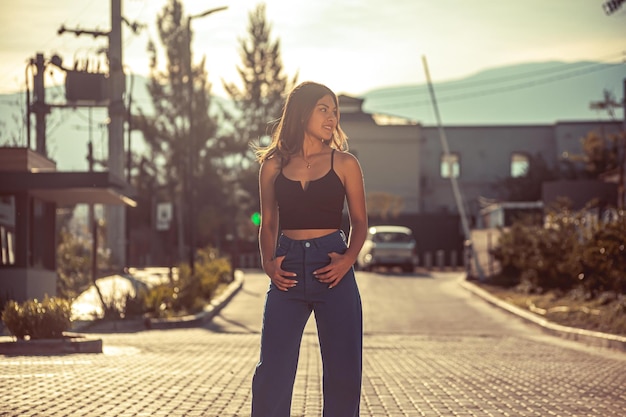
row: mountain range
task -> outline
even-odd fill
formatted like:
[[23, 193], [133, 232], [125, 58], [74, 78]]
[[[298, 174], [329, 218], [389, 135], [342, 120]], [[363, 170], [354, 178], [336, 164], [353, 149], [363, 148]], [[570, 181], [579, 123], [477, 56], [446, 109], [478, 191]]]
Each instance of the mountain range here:
[[[615, 108], [612, 116], [605, 110], [591, 110], [591, 103], [603, 101], [607, 92], [617, 103], [623, 103], [626, 75], [626, 64], [614, 64], [582, 61], [573, 63], [553, 62], [528, 63], [489, 69], [461, 79], [433, 83], [433, 90], [443, 125], [553, 124], [560, 121], [624, 119], [623, 107]], [[79, 109], [54, 109], [48, 119], [48, 150], [50, 157], [56, 161], [58, 170], [87, 170], [86, 154], [89, 138], [93, 139], [96, 158], [105, 158], [107, 149], [106, 108]], [[425, 125], [433, 125], [437, 123], [428, 83], [375, 88], [362, 95], [364, 111], [404, 117]], [[26, 140], [22, 121], [25, 106], [24, 93], [0, 94], [0, 145], [25, 146]], [[133, 109], [139, 108], [150, 114], [151, 102], [146, 89], [146, 79], [135, 75], [133, 91]], [[47, 88], [48, 101], [63, 101], [63, 89], [57, 86]], [[139, 151], [142, 140], [138, 132], [132, 135], [132, 148]], [[228, 107], [229, 100], [217, 96], [215, 102]]]
[[[623, 102], [626, 79], [626, 64], [611, 64], [595, 62], [539, 62], [489, 69], [458, 80], [433, 83], [433, 88], [443, 125], [510, 124], [550, 124], [560, 121], [610, 119], [608, 112], [590, 109], [590, 103], [604, 101], [604, 91], [608, 92], [618, 102]], [[427, 83], [373, 90], [365, 94], [364, 110], [406, 117], [425, 125], [436, 124], [434, 109]], [[623, 107], [616, 109], [614, 117], [623, 120], [624, 115]]]

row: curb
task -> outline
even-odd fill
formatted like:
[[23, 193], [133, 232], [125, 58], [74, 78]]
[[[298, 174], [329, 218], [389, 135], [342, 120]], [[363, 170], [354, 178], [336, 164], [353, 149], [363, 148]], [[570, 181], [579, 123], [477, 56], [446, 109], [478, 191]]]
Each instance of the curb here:
[[103, 353], [103, 344], [102, 339], [87, 338], [83, 336], [73, 334], [59, 339], [40, 339], [24, 341], [20, 340], [0, 343], [0, 355], [56, 355], [80, 353]]
[[197, 314], [171, 318], [152, 318], [145, 321], [146, 329], [168, 329], [186, 327], [194, 327], [205, 323], [209, 321], [220, 312], [237, 293], [242, 288], [244, 279], [244, 273], [240, 270], [235, 270], [233, 282], [216, 298], [212, 300], [210, 304], [204, 307], [203, 311]]
[[566, 339], [583, 343], [590, 346], [608, 348], [626, 352], [626, 337], [612, 334], [570, 327], [554, 323], [547, 320], [519, 307], [510, 304], [494, 296], [463, 278], [459, 282], [462, 287], [477, 296], [489, 303], [532, 324], [537, 326], [546, 333]]
[[[105, 331], [106, 332], [130, 332], [149, 330], [153, 329], [157, 330], [194, 327], [202, 325], [210, 321], [236, 294], [243, 287], [244, 277], [244, 273], [240, 270], [235, 270], [233, 274], [235, 278], [221, 294], [204, 307], [203, 311], [196, 314], [184, 316], [167, 318], [154, 318], [136, 319], [118, 322], [110, 322]], [[90, 321], [75, 324], [72, 330], [73, 332], [88, 333], [93, 329], [95, 323]]]

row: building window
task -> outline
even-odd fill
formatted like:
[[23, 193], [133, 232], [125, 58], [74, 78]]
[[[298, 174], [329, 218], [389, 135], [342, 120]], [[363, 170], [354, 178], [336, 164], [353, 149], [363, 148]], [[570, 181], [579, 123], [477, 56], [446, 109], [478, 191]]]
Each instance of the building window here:
[[458, 154], [454, 153], [447, 154], [443, 154], [441, 157], [440, 173], [442, 178], [458, 178], [460, 174], [460, 158]]
[[15, 265], [15, 237], [16, 221], [15, 196], [0, 196], [0, 265]]
[[529, 163], [530, 163], [528, 155], [524, 153], [513, 153], [511, 156], [511, 177], [522, 177], [527, 175], [529, 167]]

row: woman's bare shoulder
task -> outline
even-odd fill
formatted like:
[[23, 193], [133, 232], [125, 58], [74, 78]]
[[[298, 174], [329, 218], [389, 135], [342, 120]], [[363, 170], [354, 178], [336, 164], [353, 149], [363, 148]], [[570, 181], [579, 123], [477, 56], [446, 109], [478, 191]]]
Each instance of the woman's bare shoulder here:
[[353, 176], [361, 177], [362, 175], [361, 167], [359, 163], [357, 158], [352, 154], [346, 151], [336, 151], [335, 156], [335, 167], [336, 171], [341, 177], [345, 178]]
[[273, 177], [277, 175], [280, 170], [281, 166], [281, 162], [280, 157], [274, 156], [261, 163], [260, 171], [260, 175], [263, 176], [268, 175]]
[[337, 164], [341, 167], [350, 169], [359, 168], [359, 163], [357, 159], [354, 155], [347, 151], [336, 151], [335, 160]]

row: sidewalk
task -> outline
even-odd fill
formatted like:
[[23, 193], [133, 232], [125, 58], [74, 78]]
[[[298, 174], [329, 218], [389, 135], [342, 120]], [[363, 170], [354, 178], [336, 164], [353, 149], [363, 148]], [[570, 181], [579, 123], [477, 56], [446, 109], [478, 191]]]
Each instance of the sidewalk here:
[[[364, 369], [361, 417], [450, 416], [619, 416], [626, 407], [626, 357], [623, 353], [589, 348], [556, 339], [515, 323], [459, 286], [457, 274], [410, 277], [402, 275], [383, 277], [365, 273], [359, 275], [366, 322], [364, 345]], [[245, 417], [249, 415], [250, 384], [258, 356], [260, 317], [267, 280], [262, 274], [248, 271], [243, 286], [225, 308], [202, 326], [182, 329], [136, 330], [128, 329], [126, 333], [97, 333], [104, 341], [104, 353], [54, 356], [0, 356], [0, 417], [60, 417], [89, 416], [100, 417], [171, 416]], [[292, 417], [319, 417], [321, 412], [321, 362], [314, 326], [307, 326], [303, 340], [293, 399]], [[399, 316], [393, 314], [398, 311], [409, 311]]]
[[572, 340], [592, 346], [614, 349], [626, 352], [626, 337], [612, 334], [570, 327], [553, 323], [526, 310], [513, 305], [502, 300], [469, 281], [460, 281], [461, 286], [480, 298], [504, 311], [509, 313], [531, 324], [536, 326], [545, 332], [562, 338]]

